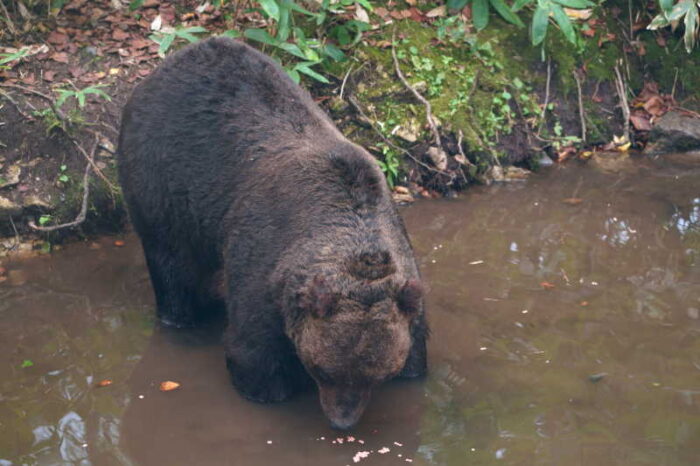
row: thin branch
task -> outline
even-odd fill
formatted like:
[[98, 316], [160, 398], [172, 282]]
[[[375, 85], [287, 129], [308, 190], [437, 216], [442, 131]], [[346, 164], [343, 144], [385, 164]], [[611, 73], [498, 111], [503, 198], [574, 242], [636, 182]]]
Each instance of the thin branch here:
[[369, 122], [372, 128], [386, 144], [397, 150], [402, 152], [417, 164], [430, 171], [447, 176], [451, 176], [450, 174], [429, 165], [421, 161], [415, 157], [407, 150], [395, 144], [391, 141], [378, 129], [374, 123], [366, 114], [362, 109], [354, 96], [350, 95], [347, 99], [355, 109], [365, 120]]
[[620, 62], [618, 61], [614, 67], [615, 77], [615, 86], [619, 98], [621, 110], [622, 110], [624, 122], [623, 123], [625, 141], [630, 141], [630, 111], [627, 96], [627, 90], [626, 85], [619, 68]]
[[18, 112], [23, 118], [31, 121], [33, 118], [29, 115], [24, 112], [18, 102], [14, 100], [10, 94], [3, 91], [0, 91], [0, 95], [1, 95], [14, 105]]
[[441, 138], [432, 113], [432, 108], [430, 102], [427, 100], [412, 86], [408, 82], [401, 71], [395, 48], [396, 31], [394, 28], [392, 39], [392, 55], [396, 73], [406, 88], [410, 90], [416, 98], [418, 100], [423, 104], [426, 110], [426, 118], [434, 138], [436, 145], [440, 148], [442, 148]]
[[339, 96], [341, 100], [343, 98], [345, 86], [348, 79], [353, 69], [354, 65], [351, 65], [346, 74], [342, 82], [339, 95]]
[[64, 122], [67, 121], [65, 115], [55, 104], [54, 99], [50, 96], [39, 91], [16, 84], [12, 84], [0, 83], [0, 87], [13, 88], [38, 96], [47, 101], [52, 110], [60, 120]]
[[74, 220], [70, 222], [46, 227], [36, 225], [33, 220], [28, 223], [30, 228], [37, 231], [49, 232], [67, 228], [71, 228], [80, 225], [85, 221], [87, 213], [88, 204], [90, 189], [89, 185], [90, 177], [90, 173], [93, 166], [93, 161], [99, 142], [97, 138], [89, 156], [90, 163], [86, 163], [83, 181], [84, 190], [82, 203], [80, 212]]
[[576, 68], [573, 72], [577, 87], [578, 98], [579, 114], [581, 129], [581, 138], [584, 143], [586, 142], [587, 138], [586, 134], [587, 132], [585, 117], [585, 111], [583, 103], [582, 90], [581, 78], [577, 69]]
[[17, 30], [14, 24], [11, 19], [10, 15], [4, 4], [5, 3], [1, 0], [0, 1], [0, 7], [2, 7], [3, 12], [5, 16], [7, 25], [13, 37], [17, 35]]
[[547, 73], [545, 94], [545, 98], [544, 103], [540, 117], [541, 121], [536, 135], [539, 135], [546, 120], [545, 120], [547, 108], [549, 104], [551, 84], [551, 75], [552, 77], [551, 68], [551, 58], [548, 57], [547, 64]]

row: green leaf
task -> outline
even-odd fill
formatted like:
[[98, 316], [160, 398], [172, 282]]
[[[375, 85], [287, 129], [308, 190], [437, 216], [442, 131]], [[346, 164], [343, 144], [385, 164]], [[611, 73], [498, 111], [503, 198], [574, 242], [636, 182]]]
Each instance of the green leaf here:
[[0, 54], [0, 66], [1, 66], [16, 60], [19, 60], [28, 54], [30, 52], [26, 49], [21, 49], [16, 52], [12, 54]]
[[677, 4], [675, 5], [671, 11], [667, 14], [667, 19], [671, 22], [678, 20], [689, 12], [691, 8], [695, 10], [695, 5], [694, 0], [682, 0]]
[[175, 34], [167, 34], [169, 35], [164, 35], [159, 43], [159, 47], [158, 54], [159, 56], [164, 57], [170, 47], [176, 38]]
[[328, 79], [318, 73], [310, 68], [308, 67], [318, 63], [312, 62], [303, 62], [295, 65], [294, 69], [315, 79], [320, 82], [328, 84], [329, 83]]
[[653, 18], [649, 25], [647, 27], [648, 30], [656, 30], [667, 26], [671, 24], [670, 23], [667, 19], [665, 15], [662, 13]]
[[589, 8], [595, 6], [593, 2], [586, 0], [555, 0], [553, 1], [563, 6], [571, 8], [580, 9]]
[[447, 8], [452, 9], [462, 9], [467, 4], [468, 0], [448, 0], [447, 3]]
[[292, 0], [284, 0], [285, 6], [294, 11], [313, 17], [317, 16], [317, 14], [310, 11], [302, 7]]
[[284, 69], [289, 76], [296, 84], [300, 84], [300, 76], [298, 72], [294, 69], [287, 68], [285, 67]]
[[693, 8], [689, 9], [684, 21], [685, 28], [684, 37], [685, 46], [688, 53], [690, 53], [695, 45], [698, 29], [698, 12], [697, 7], [693, 6]]
[[44, 225], [51, 221], [52, 217], [51, 215], [41, 215], [39, 219], [39, 225], [43, 226]]
[[139, 8], [143, 5], [144, 1], [145, 0], [132, 0], [129, 5], [129, 10], [132, 11], [133, 11]]
[[552, 5], [553, 16], [555, 21], [559, 26], [561, 30], [565, 36], [572, 44], [576, 44], [576, 35], [573, 27], [569, 18], [566, 14], [562, 7], [558, 5]]
[[530, 3], [534, 0], [518, 0], [512, 5], [511, 10], [513, 13], [517, 12], [521, 9], [526, 5]]
[[241, 36], [240, 32], [235, 30], [225, 30], [220, 36], [232, 38], [237, 38]]
[[538, 45], [543, 42], [546, 36], [549, 19], [549, 11], [540, 5], [536, 9], [532, 20], [531, 27], [531, 39], [533, 45]]
[[66, 175], [60, 175], [58, 179], [60, 179], [58, 180], [64, 183], [67, 183], [69, 181], [69, 177]]
[[661, 9], [664, 13], [668, 13], [672, 9], [674, 1], [675, 0], [659, 0], [659, 5]]
[[265, 13], [266, 13], [268, 17], [272, 18], [276, 21], [279, 21], [280, 17], [280, 9], [278, 3], [274, 0], [259, 0], [260, 5]]
[[490, 0], [491, 5], [506, 21], [511, 23], [520, 27], [524, 27], [525, 26], [518, 16], [514, 14], [502, 0]]
[[489, 6], [488, 0], [473, 0], [472, 9], [472, 17], [473, 23], [477, 30], [481, 30], [485, 28], [488, 24], [489, 18]]
[[175, 35], [188, 41], [191, 43], [197, 42], [200, 39], [192, 34], [207, 32], [205, 28], [198, 26], [193, 27], [178, 29], [174, 32]]
[[299, 58], [303, 59], [307, 59], [307, 57], [299, 48], [296, 44], [282, 42], [278, 44], [277, 43], [277, 47]]
[[368, 0], [356, 0], [356, 4], [357, 3], [361, 5], [369, 11], [373, 11], [373, 7], [372, 6]]
[[26, 359], [21, 363], [20, 367], [22, 368], [26, 368], [31, 367], [34, 365], [33, 361], [29, 360], [30, 359]]
[[321, 49], [324, 54], [330, 57], [335, 61], [341, 61], [345, 59], [345, 54], [339, 48], [332, 44], [325, 44]]
[[271, 36], [266, 30], [262, 29], [246, 29], [244, 32], [244, 36], [249, 39], [257, 41], [268, 45], [277, 46], [280, 42], [279, 40]]

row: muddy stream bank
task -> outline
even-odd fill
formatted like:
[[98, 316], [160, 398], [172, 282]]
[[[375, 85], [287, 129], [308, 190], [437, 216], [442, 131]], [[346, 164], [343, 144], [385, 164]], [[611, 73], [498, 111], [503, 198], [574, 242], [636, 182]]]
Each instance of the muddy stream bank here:
[[[324, 465], [373, 464], [480, 465], [695, 465], [700, 454], [700, 169], [659, 167], [645, 160], [624, 168], [569, 164], [534, 174], [528, 181], [474, 188], [456, 200], [419, 201], [402, 211], [429, 288], [428, 306], [433, 336], [430, 343], [430, 375], [423, 381], [391, 382], [378, 391], [357, 430], [342, 435], [329, 429], [313, 392], [280, 405], [257, 405], [242, 400], [229, 383], [219, 339], [220, 321], [194, 331], [161, 329], [153, 320], [154, 304], [140, 247], [135, 236], [101, 238], [90, 243], [72, 244], [51, 255], [3, 264], [6, 280], [0, 284], [0, 465], [38, 464], [215, 465]], [[177, 390], [162, 393], [157, 386], [166, 379], [181, 383]], [[104, 379], [112, 384], [97, 388]]]

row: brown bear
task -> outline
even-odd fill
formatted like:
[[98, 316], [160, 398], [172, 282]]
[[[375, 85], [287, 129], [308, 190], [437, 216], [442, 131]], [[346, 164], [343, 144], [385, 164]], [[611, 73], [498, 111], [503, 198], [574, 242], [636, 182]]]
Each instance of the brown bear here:
[[425, 373], [427, 329], [419, 274], [409, 240], [378, 165], [366, 151], [346, 139], [305, 91], [295, 84], [275, 62], [249, 46], [227, 38], [210, 38], [173, 53], [146, 79], [136, 87], [123, 112], [118, 151], [119, 176], [130, 217], [142, 243], [156, 298], [158, 316], [165, 324], [190, 327], [213, 302], [211, 281], [220, 276], [228, 321], [224, 342], [227, 364], [235, 387], [248, 399], [264, 402], [285, 400], [314, 380], [318, 386], [322, 407], [334, 427], [347, 428], [355, 424], [366, 406], [372, 387], [395, 376], [416, 377]]

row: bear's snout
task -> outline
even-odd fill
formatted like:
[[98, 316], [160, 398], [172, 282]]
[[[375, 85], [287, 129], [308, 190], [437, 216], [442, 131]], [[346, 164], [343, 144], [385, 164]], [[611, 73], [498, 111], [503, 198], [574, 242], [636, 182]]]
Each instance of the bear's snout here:
[[323, 410], [330, 421], [332, 427], [336, 429], [346, 430], [351, 428], [357, 423], [364, 411], [369, 401], [371, 393], [371, 389], [367, 388], [328, 386], [319, 385], [320, 399]]

